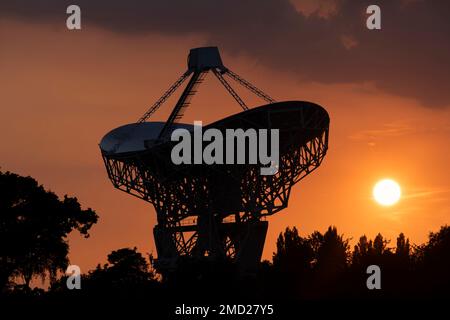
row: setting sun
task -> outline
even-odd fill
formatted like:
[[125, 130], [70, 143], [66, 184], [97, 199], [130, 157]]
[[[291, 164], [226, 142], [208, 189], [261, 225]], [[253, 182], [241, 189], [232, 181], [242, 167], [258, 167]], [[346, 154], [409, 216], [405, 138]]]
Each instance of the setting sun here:
[[373, 189], [373, 196], [376, 202], [384, 206], [390, 206], [396, 204], [399, 200], [401, 196], [401, 189], [399, 185], [396, 181], [389, 179], [383, 179], [376, 183]]

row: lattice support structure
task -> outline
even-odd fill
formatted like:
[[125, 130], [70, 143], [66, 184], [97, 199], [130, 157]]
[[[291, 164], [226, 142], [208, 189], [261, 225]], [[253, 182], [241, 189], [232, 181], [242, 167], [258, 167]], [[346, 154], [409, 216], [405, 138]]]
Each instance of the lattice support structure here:
[[267, 226], [264, 217], [278, 212], [287, 207], [292, 186], [314, 170], [323, 162], [328, 146], [328, 135], [329, 117], [325, 110], [319, 106], [304, 102], [282, 102], [253, 109], [209, 125], [203, 129], [214, 128], [224, 131], [229, 128], [241, 128], [245, 130], [251, 128], [280, 129], [280, 154], [278, 172], [274, 175], [260, 175], [260, 165], [173, 165], [170, 160], [170, 153], [173, 143], [168, 141], [139, 153], [113, 155], [102, 153], [108, 175], [115, 187], [151, 203], [156, 210], [158, 223], [154, 230], [154, 235], [158, 253], [157, 267], [165, 275], [176, 267], [178, 259], [183, 256], [198, 259], [219, 259], [226, 258], [237, 262], [244, 272], [251, 272], [252, 268], [261, 257]]

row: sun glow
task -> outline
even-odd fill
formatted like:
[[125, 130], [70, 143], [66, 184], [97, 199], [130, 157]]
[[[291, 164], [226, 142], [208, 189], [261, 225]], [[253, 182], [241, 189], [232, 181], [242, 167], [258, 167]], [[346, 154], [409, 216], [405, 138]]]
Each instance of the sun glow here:
[[373, 196], [376, 202], [381, 205], [386, 206], [390, 206], [396, 204], [400, 200], [401, 194], [401, 189], [399, 185], [396, 181], [389, 179], [383, 179], [376, 183], [373, 189]]

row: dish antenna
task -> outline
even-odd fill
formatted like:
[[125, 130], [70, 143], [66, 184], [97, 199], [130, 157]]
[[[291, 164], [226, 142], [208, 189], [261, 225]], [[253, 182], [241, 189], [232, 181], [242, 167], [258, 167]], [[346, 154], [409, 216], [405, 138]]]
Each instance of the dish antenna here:
[[[153, 229], [158, 258], [154, 266], [165, 276], [176, 270], [180, 258], [185, 257], [196, 260], [212, 260], [231, 259], [242, 273], [253, 273], [261, 258], [268, 224], [265, 218], [286, 208], [292, 186], [318, 167], [326, 154], [328, 146], [329, 116], [325, 109], [315, 103], [300, 101], [278, 102], [224, 66], [217, 47], [205, 47], [190, 50], [187, 70], [137, 122], [119, 127], [106, 134], [101, 141], [100, 147], [108, 176], [115, 187], [153, 204], [157, 215], [157, 224]], [[273, 175], [260, 175], [259, 165], [188, 164], [174, 165], [171, 160], [171, 151], [175, 143], [170, 140], [170, 134], [177, 128], [193, 130], [193, 125], [178, 123], [205, 75], [210, 71], [215, 75], [244, 111], [208, 125], [203, 129], [215, 128], [223, 132], [227, 129], [279, 129], [279, 161], [278, 172]], [[149, 117], [190, 77], [179, 99], [166, 122], [148, 122]], [[229, 78], [248, 89], [269, 104], [250, 109], [234, 90], [225, 77]]]

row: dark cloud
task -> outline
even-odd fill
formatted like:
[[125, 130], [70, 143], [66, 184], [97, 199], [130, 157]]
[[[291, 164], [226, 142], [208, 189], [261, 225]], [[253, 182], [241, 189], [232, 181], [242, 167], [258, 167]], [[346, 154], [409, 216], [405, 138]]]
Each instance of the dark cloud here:
[[[372, 82], [387, 92], [417, 99], [424, 105], [430, 107], [450, 106], [450, 21], [448, 17], [450, 10], [450, 1], [438, 0], [385, 0], [371, 1], [337, 0], [337, 11], [325, 18], [315, 14], [305, 16], [298, 12], [288, 0], [178, 0], [144, 1], [84, 0], [72, 1], [50, 0], [0, 0], [0, 17], [13, 17], [30, 21], [54, 23], [65, 19], [65, 8], [70, 4], [78, 4], [82, 9], [84, 26], [94, 24], [113, 32], [135, 34], [156, 33], [181, 36], [198, 32], [205, 36], [211, 44], [216, 44], [229, 53], [250, 55], [266, 66], [290, 71], [302, 79], [324, 83]], [[382, 31], [370, 31], [365, 26], [367, 6], [376, 2], [382, 9]]]

